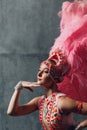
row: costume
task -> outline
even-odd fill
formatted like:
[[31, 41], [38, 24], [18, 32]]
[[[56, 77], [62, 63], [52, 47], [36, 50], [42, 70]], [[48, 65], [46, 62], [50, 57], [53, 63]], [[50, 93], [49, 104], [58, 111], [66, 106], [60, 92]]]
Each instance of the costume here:
[[[74, 2], [64, 2], [62, 6], [62, 10], [58, 13], [61, 17], [60, 28], [60, 35], [56, 39], [50, 51], [48, 59], [46, 61], [42, 62], [47, 65], [52, 79], [58, 83], [58, 90], [59, 90], [69, 97], [80, 101], [77, 107], [77, 111], [79, 114], [82, 108], [82, 103], [83, 101], [87, 102], [87, 28], [86, 30], [87, 24], [87, 4], [86, 0], [78, 0]], [[67, 115], [61, 113], [59, 108], [58, 103], [60, 96], [64, 96], [64, 94], [56, 93], [51, 94], [47, 99], [44, 95], [39, 103], [39, 111], [40, 111], [39, 115], [41, 123], [43, 124], [44, 130], [68, 130], [69, 126], [73, 126], [75, 125], [73, 120], [72, 113]], [[53, 66], [52, 63], [49, 62], [53, 62]]]
[[39, 107], [39, 114], [40, 122], [42, 123], [44, 130], [69, 130], [67, 129], [71, 126], [74, 126], [75, 124], [74, 122], [72, 113], [71, 113], [67, 115], [64, 114], [60, 112], [59, 106], [58, 105], [59, 99], [61, 96], [65, 96], [65, 94], [59, 93], [55, 92], [57, 93], [53, 93], [53, 94], [46, 98], [46, 96], [42, 96], [40, 100], [38, 105]]
[[68, 96], [74, 99], [87, 102], [87, 1], [85, 0], [78, 0], [74, 2], [64, 2], [62, 6], [62, 10], [60, 11], [58, 15], [61, 17], [60, 26], [60, 34], [55, 40], [54, 44], [51, 49], [50, 52], [49, 56], [50, 58], [52, 54], [58, 50], [61, 50], [62, 52], [66, 57], [68, 65], [69, 68], [67, 72], [69, 72], [64, 76], [64, 80], [59, 84], [58, 82], [58, 89], [59, 89]]

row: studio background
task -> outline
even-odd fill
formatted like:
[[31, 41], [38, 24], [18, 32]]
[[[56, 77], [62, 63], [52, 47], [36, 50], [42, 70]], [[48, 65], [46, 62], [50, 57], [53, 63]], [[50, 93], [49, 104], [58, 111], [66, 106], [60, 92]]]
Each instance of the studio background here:
[[[31, 81], [36, 81], [36, 74], [37, 74], [40, 62], [48, 57], [48, 54], [50, 49], [53, 44], [55, 39], [59, 34], [59, 23], [60, 19], [57, 15], [58, 12], [61, 8], [62, 2], [65, 0], [4, 0], [0, 0], [0, 130], [42, 130], [42, 128], [39, 122], [38, 113], [39, 112], [33, 112], [35, 113], [29, 115], [18, 117], [12, 117], [7, 115], [6, 113], [9, 102], [11, 97], [14, 90], [14, 86], [16, 85], [18, 81], [22, 80]], [[44, 92], [43, 88], [35, 89], [34, 88], [34, 93], [31, 93], [31, 92], [27, 90], [23, 90], [21, 94], [20, 105], [21, 103], [25, 103], [27, 102], [34, 97], [40, 95], [42, 95]], [[82, 116], [75, 116], [75, 119], [79, 121], [79, 120], [83, 118]]]

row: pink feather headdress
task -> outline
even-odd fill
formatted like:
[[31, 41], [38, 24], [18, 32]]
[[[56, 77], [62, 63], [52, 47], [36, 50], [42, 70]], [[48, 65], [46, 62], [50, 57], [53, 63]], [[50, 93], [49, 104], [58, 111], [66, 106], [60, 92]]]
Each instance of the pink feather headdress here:
[[[69, 68], [66, 57], [61, 51], [62, 50], [58, 49], [50, 55], [48, 59], [42, 62], [43, 65], [43, 63], [48, 67], [49, 71], [49, 72], [51, 76], [55, 81], [59, 83], [60, 82], [63, 80], [63, 76], [67, 74], [69, 69]], [[52, 64], [53, 61], [54, 64]]]
[[78, 0], [74, 2], [68, 2], [68, 1], [63, 3], [62, 8], [63, 9], [59, 12], [60, 18], [61, 16], [60, 28], [60, 32], [61, 32], [59, 36], [55, 39], [54, 45], [52, 47], [50, 51], [50, 55], [49, 57], [58, 49], [59, 49], [66, 55], [67, 61], [68, 64], [70, 68], [68, 74], [66, 75], [65, 76], [63, 81], [59, 84], [58, 85], [58, 89], [59, 89], [67, 95], [72, 98], [78, 100], [87, 102], [87, 1], [85, 0]]

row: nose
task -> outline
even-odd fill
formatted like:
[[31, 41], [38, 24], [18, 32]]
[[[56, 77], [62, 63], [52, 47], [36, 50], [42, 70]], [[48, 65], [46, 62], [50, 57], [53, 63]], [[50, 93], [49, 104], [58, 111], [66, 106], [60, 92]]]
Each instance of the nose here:
[[38, 73], [39, 78], [40, 77], [42, 76], [42, 72], [40, 70]]

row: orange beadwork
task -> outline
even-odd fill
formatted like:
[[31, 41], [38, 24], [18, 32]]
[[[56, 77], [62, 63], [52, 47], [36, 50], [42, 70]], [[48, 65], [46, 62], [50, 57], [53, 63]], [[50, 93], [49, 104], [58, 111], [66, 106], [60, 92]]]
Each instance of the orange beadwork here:
[[56, 65], [60, 67], [60, 68], [67, 62], [66, 57], [62, 52], [60, 49], [58, 49], [50, 55], [48, 59], [51, 60], [53, 60], [56, 64]]
[[83, 106], [83, 102], [78, 102], [78, 104], [76, 110], [79, 114], [82, 110]]
[[58, 130], [56, 129], [61, 130], [59, 129], [63, 130], [65, 129], [62, 129], [62, 117], [59, 113], [58, 115], [57, 107], [57, 103], [55, 103], [56, 99], [56, 95], [54, 92], [51, 97], [50, 95], [50, 97], [46, 99], [46, 97], [44, 96], [40, 104], [39, 110], [39, 114], [40, 122], [42, 123], [44, 130], [46, 130], [44, 123], [43, 124], [44, 118], [46, 120], [48, 127], [49, 125], [50, 130]]
[[[67, 62], [66, 56], [61, 52], [62, 51], [58, 49], [58, 50], [52, 53], [47, 60], [46, 60], [41, 63], [47, 65], [48, 68], [51, 76], [52, 76], [55, 81], [56, 78], [56, 81], [61, 82], [61, 80], [59, 80], [63, 78], [59, 78], [65, 75], [65, 73], [66, 75], [69, 69]], [[53, 61], [53, 63], [50, 62]]]

